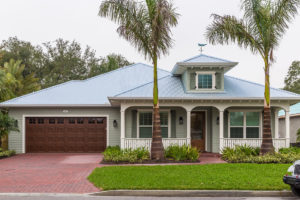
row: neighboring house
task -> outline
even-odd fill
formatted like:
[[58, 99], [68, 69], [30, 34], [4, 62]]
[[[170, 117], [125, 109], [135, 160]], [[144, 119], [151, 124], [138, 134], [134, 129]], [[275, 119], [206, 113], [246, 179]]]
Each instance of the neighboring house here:
[[[134, 64], [82, 81], [71, 81], [33, 93], [4, 102], [0, 106], [9, 109], [9, 114], [17, 120], [21, 130], [20, 133], [14, 132], [9, 135], [9, 149], [15, 149], [18, 153], [35, 152], [101, 152], [108, 146], [119, 145], [123, 148], [150, 147], [152, 132], [152, 102], [153, 80], [153, 67], [143, 64]], [[219, 152], [225, 147], [232, 147], [236, 145], [247, 144], [253, 146], [260, 146], [262, 141], [262, 132], [264, 96], [264, 86], [259, 84], [224, 75], [230, 70], [235, 67], [238, 63], [201, 54], [190, 59], [177, 63], [171, 72], [159, 69], [158, 78], [160, 105], [161, 126], [163, 141], [165, 147], [171, 144], [190, 144], [202, 151]], [[278, 135], [278, 109], [289, 111], [289, 106], [300, 101], [300, 95], [278, 89], [272, 88], [271, 93], [272, 117], [272, 131], [274, 135], [274, 144], [276, 148], [285, 147], [290, 145], [289, 120], [287, 120], [286, 135]], [[285, 113], [289, 118], [289, 112]]]
[[[297, 139], [297, 132], [300, 128], [300, 103], [299, 103], [290, 107], [290, 142], [293, 144], [295, 144]], [[283, 110], [279, 112], [279, 134], [282, 136], [286, 135], [285, 134], [285, 113]]]

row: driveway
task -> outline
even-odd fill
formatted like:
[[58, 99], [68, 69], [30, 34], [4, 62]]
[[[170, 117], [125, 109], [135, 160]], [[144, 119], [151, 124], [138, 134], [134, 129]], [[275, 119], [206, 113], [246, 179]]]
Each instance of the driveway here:
[[45, 154], [24, 154], [5, 159], [0, 159], [0, 192], [5, 193], [17, 192], [20, 193], [90, 193], [100, 191], [95, 187], [86, 179], [93, 169], [98, 166], [103, 157], [101, 154], [88, 154], [50, 153]]

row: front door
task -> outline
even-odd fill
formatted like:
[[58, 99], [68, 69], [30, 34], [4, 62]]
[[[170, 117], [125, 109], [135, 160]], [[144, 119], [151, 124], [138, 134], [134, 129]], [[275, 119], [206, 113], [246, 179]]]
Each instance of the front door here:
[[202, 152], [205, 151], [205, 139], [206, 135], [205, 130], [206, 130], [205, 125], [206, 124], [205, 120], [205, 112], [203, 111], [195, 111], [191, 113], [191, 144], [192, 146], [197, 148], [198, 150]]

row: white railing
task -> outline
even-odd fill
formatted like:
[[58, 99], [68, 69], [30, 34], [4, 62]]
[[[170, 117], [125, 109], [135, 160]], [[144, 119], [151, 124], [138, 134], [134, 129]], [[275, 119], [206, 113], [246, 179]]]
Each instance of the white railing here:
[[[224, 138], [223, 141], [223, 148], [228, 147], [232, 148], [236, 146], [237, 145], [248, 145], [254, 147], [260, 147], [262, 142], [262, 138], [253, 139], [248, 138], [248, 139]], [[287, 138], [276, 138], [278, 139], [273, 138], [273, 144], [277, 152], [280, 148], [288, 147], [285, 145], [287, 144], [286, 139]]]
[[[151, 148], [151, 143], [152, 139], [151, 138], [147, 139], [143, 138], [125, 138], [124, 141], [124, 148], [128, 148], [135, 149], [140, 147], [144, 147], [150, 150]], [[166, 148], [171, 145], [177, 145], [181, 146], [185, 144], [190, 144], [190, 139], [184, 138], [163, 138], [163, 144], [164, 148]]]

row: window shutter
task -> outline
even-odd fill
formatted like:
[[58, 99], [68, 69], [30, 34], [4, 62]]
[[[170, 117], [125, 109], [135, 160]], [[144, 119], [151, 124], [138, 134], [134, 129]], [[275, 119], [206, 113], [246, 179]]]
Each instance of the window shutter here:
[[196, 73], [190, 73], [190, 89], [192, 90], [196, 89]]

